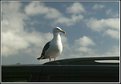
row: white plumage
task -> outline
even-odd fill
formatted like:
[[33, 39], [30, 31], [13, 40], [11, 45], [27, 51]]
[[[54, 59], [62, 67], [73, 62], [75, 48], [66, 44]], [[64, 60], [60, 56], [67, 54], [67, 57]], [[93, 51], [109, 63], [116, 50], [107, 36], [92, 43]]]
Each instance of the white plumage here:
[[53, 59], [54, 57], [54, 61], [58, 55], [59, 56], [62, 52], [63, 48], [63, 47], [60, 34], [61, 32], [65, 34], [65, 33], [61, 28], [57, 27], [53, 29], [53, 38], [50, 42], [46, 43], [46, 44], [43, 49], [42, 52], [41, 56], [38, 58], [37, 57], [38, 60], [43, 59], [49, 59], [50, 62], [52, 57]]

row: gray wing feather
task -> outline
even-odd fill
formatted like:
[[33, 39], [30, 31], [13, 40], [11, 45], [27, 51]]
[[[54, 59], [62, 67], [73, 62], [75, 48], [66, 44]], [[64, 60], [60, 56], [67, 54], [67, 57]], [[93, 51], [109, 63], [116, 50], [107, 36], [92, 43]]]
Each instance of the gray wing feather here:
[[37, 58], [38, 59], [45, 59], [45, 54], [50, 45], [50, 42], [46, 43], [42, 51], [41, 57]]

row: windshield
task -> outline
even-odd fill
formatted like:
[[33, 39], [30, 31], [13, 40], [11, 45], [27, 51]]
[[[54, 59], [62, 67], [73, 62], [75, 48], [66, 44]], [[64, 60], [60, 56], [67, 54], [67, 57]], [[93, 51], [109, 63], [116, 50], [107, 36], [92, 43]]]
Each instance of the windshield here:
[[1, 12], [2, 16], [1, 23], [1, 29], [2, 27], [1, 35], [2, 47], [1, 45], [2, 53], [2, 65], [21, 64], [41, 64], [45, 63], [49, 61], [49, 58], [40, 60], [36, 59], [41, 56], [42, 51], [46, 43], [52, 40], [54, 36], [53, 35], [53, 30], [56, 26], [62, 29], [66, 32], [66, 35], [61, 32], [62, 33], [59, 33], [61, 38], [62, 44], [61, 46], [52, 48], [55, 46], [54, 42], [48, 45], [53, 47], [47, 52], [54, 52], [52, 51], [50, 50], [58, 51], [59, 51], [59, 56], [57, 56], [55, 60], [67, 59], [72, 58], [79, 58], [100, 57], [114, 57], [119, 56], [119, 27], [120, 29], [119, 20], [119, 2], [43, 2], [35, 1], [29, 2], [7, 1], [2, 1], [1, 3], [1, 7], [2, 11]]

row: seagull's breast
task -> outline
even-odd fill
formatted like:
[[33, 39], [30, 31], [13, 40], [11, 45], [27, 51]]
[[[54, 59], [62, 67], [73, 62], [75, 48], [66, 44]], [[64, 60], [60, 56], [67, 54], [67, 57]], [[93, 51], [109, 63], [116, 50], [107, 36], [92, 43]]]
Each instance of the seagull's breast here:
[[55, 52], [60, 54], [61, 53], [63, 48], [61, 40], [59, 41], [60, 40], [56, 41], [52, 41], [52, 44], [51, 49]]
[[47, 56], [54, 57], [59, 56], [62, 52], [63, 48], [61, 40], [52, 40], [50, 44], [51, 45], [49, 49], [47, 50], [46, 55]]
[[62, 42], [61, 41], [57, 42], [58, 46], [57, 46], [60, 54], [61, 52], [62, 54], [63, 47]]

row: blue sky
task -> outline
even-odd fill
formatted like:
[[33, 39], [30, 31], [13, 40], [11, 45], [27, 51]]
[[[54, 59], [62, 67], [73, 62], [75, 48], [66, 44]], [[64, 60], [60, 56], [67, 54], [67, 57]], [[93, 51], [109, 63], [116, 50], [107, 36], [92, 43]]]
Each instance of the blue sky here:
[[117, 2], [41, 2], [37, 1], [27, 2], [9, 1], [11, 2], [2, 2], [2, 17], [1, 21], [2, 25], [2, 29], [1, 33], [2, 37], [2, 64], [14, 64], [18, 63], [25, 64], [37, 64], [47, 62], [48, 60], [37, 61], [36, 59], [41, 53], [43, 47], [46, 43], [47, 42], [51, 40], [53, 35], [52, 33], [52, 29], [57, 26], [61, 27], [62, 29], [66, 31], [67, 35], [68, 36], [62, 36], [63, 43], [64, 45], [64, 49], [62, 55], [57, 58], [58, 60], [61, 59], [73, 58], [82, 57], [105, 56], [119, 56], [119, 27], [120, 29], [119, 20], [119, 3]]

